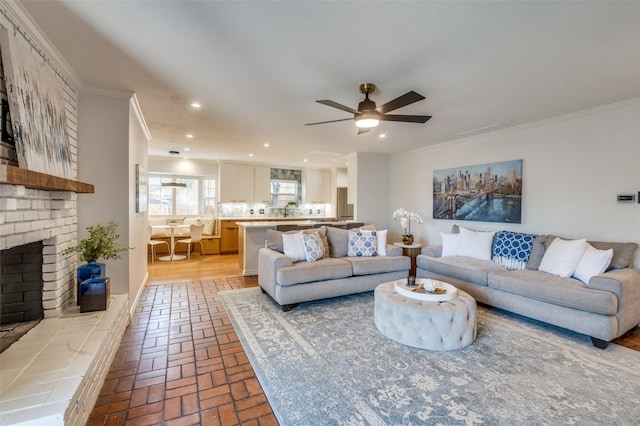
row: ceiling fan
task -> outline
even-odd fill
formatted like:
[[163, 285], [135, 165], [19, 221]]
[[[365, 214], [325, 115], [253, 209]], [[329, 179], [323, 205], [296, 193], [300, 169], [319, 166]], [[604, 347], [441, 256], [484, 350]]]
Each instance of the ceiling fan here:
[[[358, 134], [369, 132], [371, 128], [377, 126], [380, 121], [390, 121], [420, 123], [424, 123], [432, 117], [430, 116], [386, 114], [387, 113], [424, 99], [425, 97], [413, 91], [411, 91], [376, 108], [376, 103], [369, 99], [369, 95], [375, 91], [376, 86], [371, 83], [363, 83], [359, 87], [361, 93], [365, 94], [365, 99], [359, 103], [357, 110], [351, 108], [337, 103], [330, 100], [317, 100], [316, 102], [354, 114], [353, 118], [358, 128]], [[351, 120], [351, 118], [309, 123], [304, 125], [314, 125], [330, 123]]]

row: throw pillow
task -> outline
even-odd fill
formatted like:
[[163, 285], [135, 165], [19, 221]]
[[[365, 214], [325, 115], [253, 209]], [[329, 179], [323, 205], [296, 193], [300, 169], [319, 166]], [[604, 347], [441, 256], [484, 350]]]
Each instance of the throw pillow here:
[[569, 277], [574, 273], [581, 258], [585, 250], [586, 243], [586, 239], [572, 240], [565, 240], [556, 237], [547, 248], [540, 264], [539, 270], [545, 272], [562, 277]]
[[441, 257], [451, 256], [455, 256], [459, 242], [460, 238], [460, 234], [447, 234], [441, 233], [442, 241], [442, 252]]
[[545, 246], [544, 244], [548, 236], [546, 235], [539, 235], [534, 238], [532, 249], [525, 269], [532, 270], [538, 270], [541, 261], [544, 255], [545, 250]]
[[309, 233], [303, 233], [302, 238], [304, 246], [306, 259], [307, 262], [314, 262], [324, 257], [324, 249], [322, 241], [320, 236], [318, 232], [313, 232]]
[[597, 242], [590, 241], [589, 243], [595, 248], [601, 250], [613, 249], [613, 257], [610, 265], [608, 269], [622, 269], [627, 268], [633, 265], [634, 253], [639, 244], [633, 243]]
[[603, 250], [599, 250], [587, 243], [585, 250], [579, 262], [573, 275], [573, 277], [578, 279], [588, 286], [590, 278], [606, 271], [612, 261], [614, 249]]
[[211, 219], [205, 219], [200, 222], [204, 223], [203, 234], [206, 235], [214, 235], [215, 225], [215, 220]]
[[[301, 231], [287, 231], [285, 232], [272, 229], [266, 229], [265, 247], [279, 252], [284, 254], [283, 241], [282, 234], [293, 234]], [[325, 256], [329, 256], [329, 245], [327, 239], [326, 231], [326, 227], [324, 226], [318, 228], [310, 229], [306, 229], [302, 231], [304, 233], [317, 232], [319, 235], [323, 245]]]
[[342, 257], [346, 257], [348, 252], [349, 233], [346, 229], [342, 229], [335, 227], [331, 226], [327, 226], [326, 228], [329, 247], [329, 252], [331, 257], [337, 258]]
[[460, 228], [460, 238], [456, 252], [456, 256], [475, 258], [485, 260], [491, 260], [491, 251], [495, 232], [488, 232], [474, 231], [464, 228]]
[[493, 250], [493, 261], [509, 270], [521, 270], [525, 269], [532, 251], [535, 235], [506, 231], [501, 231], [497, 235]]
[[388, 229], [387, 231], [386, 229], [384, 230], [377, 231], [377, 256], [387, 256], [386, 250]]
[[283, 246], [283, 250], [285, 255], [292, 259], [293, 262], [297, 262], [302, 260], [306, 260], [306, 254], [302, 238], [303, 233], [300, 231], [292, 233], [283, 233], [282, 236]]
[[348, 243], [348, 251], [347, 255], [350, 257], [371, 257], [377, 255], [377, 231], [357, 230], [349, 230], [348, 233], [349, 238]]
[[284, 253], [282, 236], [283, 232], [272, 229], [266, 229], [265, 247], [279, 252]]
[[318, 228], [314, 228], [314, 229], [318, 234], [323, 245], [324, 255], [325, 257], [329, 257], [330, 249], [327, 236], [326, 230], [326, 226], [323, 225]]

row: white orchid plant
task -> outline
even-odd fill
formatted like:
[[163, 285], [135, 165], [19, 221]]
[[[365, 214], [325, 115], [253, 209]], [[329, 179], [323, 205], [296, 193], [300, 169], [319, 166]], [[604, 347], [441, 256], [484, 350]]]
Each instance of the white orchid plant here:
[[400, 208], [393, 212], [393, 220], [400, 220], [400, 225], [404, 228], [404, 232], [403, 236], [412, 236], [410, 227], [412, 219], [419, 224], [423, 223], [423, 219], [418, 213], [414, 212], [410, 212], [403, 208]]

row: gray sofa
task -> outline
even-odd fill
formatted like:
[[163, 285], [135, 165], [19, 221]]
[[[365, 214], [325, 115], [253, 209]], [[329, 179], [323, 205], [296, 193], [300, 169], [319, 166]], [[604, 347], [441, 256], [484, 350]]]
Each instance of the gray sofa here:
[[270, 295], [281, 306], [283, 311], [288, 311], [300, 303], [310, 301], [363, 292], [372, 291], [381, 283], [407, 277], [411, 264], [410, 258], [402, 255], [402, 248], [391, 245], [386, 245], [387, 256], [357, 257], [347, 257], [348, 230], [330, 227], [323, 227], [315, 229], [326, 236], [326, 250], [330, 255], [313, 262], [301, 261], [295, 262], [284, 254], [282, 243], [282, 232], [268, 230], [266, 247], [259, 250], [258, 282], [263, 291]]
[[638, 247], [635, 243], [590, 243], [595, 247], [601, 249], [613, 248], [614, 254], [609, 270], [590, 279], [587, 286], [575, 278], [563, 278], [538, 270], [541, 258], [555, 236], [538, 236], [534, 241], [531, 255], [524, 270], [509, 270], [492, 261], [466, 257], [452, 256], [441, 257], [442, 246], [425, 247], [417, 258], [417, 277], [430, 278], [448, 282], [470, 294], [479, 302], [590, 336], [595, 347], [605, 348], [610, 341], [622, 335], [640, 323], [640, 270], [632, 267], [634, 250]]

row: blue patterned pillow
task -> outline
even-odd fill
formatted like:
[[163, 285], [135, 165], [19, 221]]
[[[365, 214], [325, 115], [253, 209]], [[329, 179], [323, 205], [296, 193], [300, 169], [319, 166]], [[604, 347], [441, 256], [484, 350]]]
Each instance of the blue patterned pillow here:
[[305, 251], [306, 261], [309, 262], [314, 262], [324, 257], [324, 249], [322, 241], [320, 236], [317, 232], [313, 232], [308, 234], [302, 234], [302, 239]]
[[520, 270], [525, 269], [528, 262], [536, 235], [519, 233], [507, 231], [502, 231], [498, 233], [495, 241], [492, 260], [510, 270]]
[[377, 232], [370, 230], [349, 230], [348, 257], [368, 257], [377, 256]]

